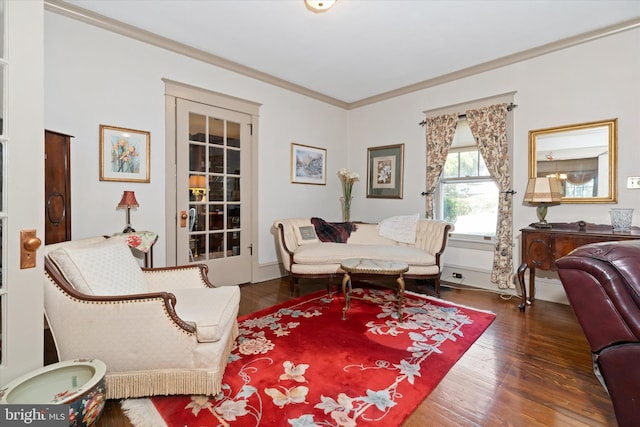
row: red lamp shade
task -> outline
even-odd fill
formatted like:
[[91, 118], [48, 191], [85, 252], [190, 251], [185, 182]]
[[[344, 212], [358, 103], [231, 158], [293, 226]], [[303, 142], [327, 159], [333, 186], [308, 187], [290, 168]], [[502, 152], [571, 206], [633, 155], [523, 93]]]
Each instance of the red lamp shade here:
[[123, 233], [136, 232], [131, 226], [130, 219], [130, 209], [140, 207], [136, 199], [133, 191], [124, 191], [122, 198], [117, 207], [118, 208], [126, 208], [126, 227], [123, 231]]
[[124, 208], [139, 207], [139, 205], [135, 197], [135, 195], [133, 191], [124, 191], [122, 198], [117, 207], [120, 208]]

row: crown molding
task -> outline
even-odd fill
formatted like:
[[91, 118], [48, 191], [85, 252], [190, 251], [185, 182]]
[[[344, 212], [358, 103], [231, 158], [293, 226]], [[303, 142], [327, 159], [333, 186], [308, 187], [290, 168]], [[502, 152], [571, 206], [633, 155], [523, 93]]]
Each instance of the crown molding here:
[[45, 10], [83, 22], [157, 47], [159, 47], [242, 75], [277, 86], [344, 109], [348, 108], [348, 103], [257, 70], [220, 57], [133, 26], [76, 6], [60, 0], [44, 0]]
[[640, 17], [627, 21], [553, 42], [473, 66], [410, 85], [349, 103], [346, 109], [352, 109], [379, 102], [388, 99], [407, 94], [467, 77], [537, 57], [605, 37], [640, 27]]
[[629, 30], [640, 27], [640, 17], [629, 20], [613, 25], [560, 40], [483, 63], [376, 95], [352, 102], [346, 102], [240, 64], [141, 29], [59, 0], [44, 0], [45, 10], [75, 19], [85, 23], [195, 59], [309, 97], [343, 109], [350, 110], [453, 81], [509, 65]]

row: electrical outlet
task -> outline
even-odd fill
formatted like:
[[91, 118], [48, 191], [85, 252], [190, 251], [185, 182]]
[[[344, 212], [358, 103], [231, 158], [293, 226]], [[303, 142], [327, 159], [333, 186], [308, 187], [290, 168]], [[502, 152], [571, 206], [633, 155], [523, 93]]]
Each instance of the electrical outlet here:
[[460, 279], [464, 278], [462, 277], [464, 276], [460, 273], [453, 272], [455, 273], [452, 273], [453, 278]]
[[640, 177], [628, 177], [627, 180], [627, 189], [640, 189]]

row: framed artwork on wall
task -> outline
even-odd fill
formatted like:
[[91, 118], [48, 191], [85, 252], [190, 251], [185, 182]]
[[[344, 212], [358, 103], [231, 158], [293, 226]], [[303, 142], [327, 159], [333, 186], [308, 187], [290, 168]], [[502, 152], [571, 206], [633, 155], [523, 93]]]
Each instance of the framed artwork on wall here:
[[326, 149], [291, 143], [291, 183], [326, 185]]
[[395, 145], [391, 145], [368, 148], [367, 173], [367, 198], [391, 198], [402, 199], [403, 195], [403, 170], [404, 144], [399, 144]]
[[137, 182], [150, 183], [150, 132], [104, 125], [100, 125], [100, 181]]

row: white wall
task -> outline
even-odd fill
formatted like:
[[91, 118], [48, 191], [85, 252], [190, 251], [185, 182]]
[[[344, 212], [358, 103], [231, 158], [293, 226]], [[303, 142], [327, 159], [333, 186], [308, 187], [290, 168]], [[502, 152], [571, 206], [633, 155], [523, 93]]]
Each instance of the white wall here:
[[[339, 181], [333, 172], [347, 164], [346, 129], [347, 112], [342, 109], [173, 53], [49, 12], [45, 12], [45, 127], [74, 136], [71, 153], [73, 239], [121, 231], [125, 225], [125, 212], [115, 209], [124, 190], [134, 190], [141, 207], [131, 212], [132, 226], [138, 230], [162, 231], [165, 227], [164, 155], [165, 151], [164, 85], [161, 79], [165, 78], [260, 103], [259, 155], [259, 260], [260, 264], [276, 262], [276, 253], [271, 228], [272, 221], [287, 216], [321, 216], [337, 220], [340, 211], [338, 201]], [[149, 184], [99, 181], [99, 124], [151, 131], [151, 180]], [[291, 142], [326, 148], [328, 152], [328, 173], [327, 186], [291, 184], [289, 166]], [[165, 242], [161, 235], [154, 249], [156, 266], [165, 265]], [[336, 195], [334, 206], [325, 202], [326, 194]]]
[[[72, 145], [72, 209], [74, 238], [120, 231], [124, 226], [124, 213], [115, 209], [123, 190], [134, 190], [141, 207], [132, 213], [132, 223], [137, 229], [164, 230], [164, 101], [162, 77], [261, 103], [259, 138], [259, 222], [258, 251], [260, 264], [268, 265], [278, 261], [270, 226], [276, 218], [318, 216], [331, 220], [340, 219], [338, 170], [345, 166], [360, 173], [363, 179], [353, 187], [352, 219], [374, 222], [392, 215], [424, 212], [425, 150], [424, 129], [417, 124], [424, 119], [422, 111], [514, 91], [517, 108], [513, 111], [515, 136], [513, 181], [516, 192], [514, 225], [517, 230], [536, 220], [535, 209], [522, 203], [528, 172], [528, 130], [617, 117], [619, 121], [619, 207], [637, 207], [633, 223], [640, 224], [640, 191], [625, 190], [626, 176], [640, 176], [636, 152], [640, 134], [640, 98], [637, 77], [640, 73], [640, 28], [502, 68], [349, 111], [335, 107], [219, 68], [126, 38], [50, 12], [45, 12], [45, 128], [75, 135]], [[100, 182], [98, 178], [98, 125], [105, 124], [151, 131], [151, 184]], [[367, 147], [405, 143], [404, 199], [365, 199]], [[328, 148], [327, 186], [290, 184], [290, 142]], [[549, 209], [548, 219], [557, 222], [582, 220], [609, 224], [608, 205], [558, 205]], [[444, 263], [464, 265], [482, 271], [490, 271], [491, 255], [486, 252], [448, 247]], [[539, 282], [539, 298], [563, 298], [556, 281], [551, 280], [547, 291], [543, 280]], [[156, 250], [156, 265], [163, 265], [166, 257], [162, 235]], [[488, 283], [466, 283], [493, 287]], [[519, 263], [519, 246], [514, 262]]]
[[[618, 118], [618, 207], [634, 207], [634, 225], [640, 225], [640, 191], [626, 189], [626, 176], [640, 176], [640, 166], [637, 159], [640, 136], [640, 87], [638, 80], [640, 73], [640, 29], [636, 29], [533, 59], [354, 110], [349, 112], [349, 141], [350, 167], [361, 172], [366, 172], [366, 151], [369, 146], [405, 143], [405, 190], [403, 200], [365, 199], [365, 183], [356, 186], [352, 212], [354, 218], [375, 222], [390, 215], [419, 212], [424, 215], [425, 200], [420, 194], [425, 188], [425, 131], [417, 125], [424, 117], [420, 112], [517, 90], [514, 102], [519, 106], [512, 112], [514, 120], [514, 160], [513, 181], [516, 192], [514, 206], [514, 226], [516, 231], [536, 220], [535, 207], [524, 205], [522, 199], [528, 178], [528, 130], [613, 118]], [[552, 222], [582, 221], [610, 224], [608, 211], [614, 204], [564, 204], [551, 207], [546, 218]], [[491, 253], [450, 247], [445, 251], [444, 264], [461, 265], [474, 269], [491, 271]], [[561, 300], [564, 294], [556, 280], [536, 281], [539, 299]], [[514, 257], [516, 266], [520, 261], [520, 249], [518, 245]], [[464, 283], [493, 287], [488, 283]], [[541, 273], [554, 279], [553, 274]]]

